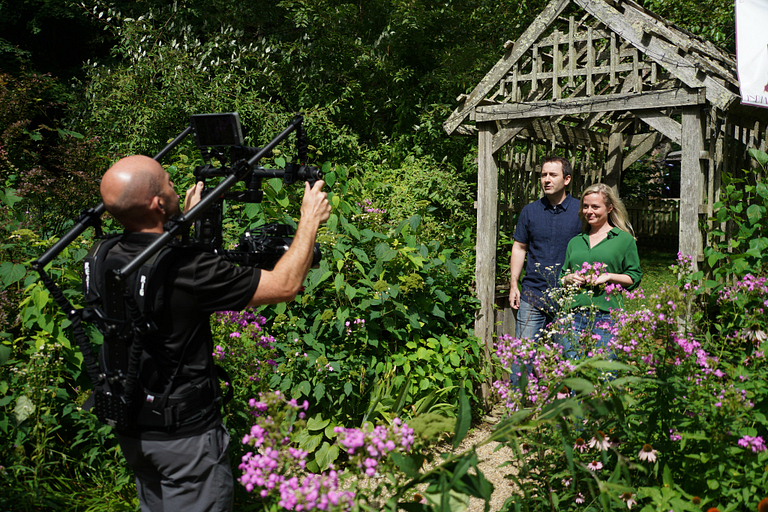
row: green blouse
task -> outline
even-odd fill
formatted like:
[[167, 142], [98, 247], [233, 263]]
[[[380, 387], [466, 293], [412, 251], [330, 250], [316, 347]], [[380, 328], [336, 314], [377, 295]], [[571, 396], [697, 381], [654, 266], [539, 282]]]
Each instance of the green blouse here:
[[[581, 269], [583, 263], [601, 262], [606, 266], [604, 272], [628, 275], [633, 281], [632, 285], [624, 288], [631, 291], [639, 286], [642, 276], [637, 248], [635, 240], [630, 234], [618, 228], [614, 227], [608, 232], [607, 236], [594, 247], [590, 247], [588, 233], [582, 233], [571, 239], [568, 245], [565, 258], [560, 277]], [[594, 287], [592, 296], [582, 293], [575, 296], [568, 308], [596, 306], [598, 310], [605, 311], [622, 307], [620, 294], [616, 292], [606, 296], [603, 288]]]

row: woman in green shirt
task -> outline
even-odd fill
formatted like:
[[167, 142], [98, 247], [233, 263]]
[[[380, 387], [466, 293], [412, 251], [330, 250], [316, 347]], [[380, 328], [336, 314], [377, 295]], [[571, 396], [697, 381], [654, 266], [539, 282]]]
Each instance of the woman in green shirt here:
[[[593, 333], [598, 347], [606, 347], [610, 338], [609, 329], [612, 323], [609, 310], [621, 308], [619, 291], [615, 289], [617, 284], [626, 290], [632, 290], [639, 286], [642, 276], [634, 234], [627, 218], [626, 209], [611, 187], [598, 183], [587, 188], [582, 195], [580, 213], [583, 231], [569, 242], [561, 274], [561, 283], [582, 288], [585, 292], [578, 293], [566, 307], [572, 309], [574, 314], [573, 323], [574, 329], [578, 334], [585, 330]], [[575, 348], [568, 346], [565, 352], [570, 358], [576, 355]]]

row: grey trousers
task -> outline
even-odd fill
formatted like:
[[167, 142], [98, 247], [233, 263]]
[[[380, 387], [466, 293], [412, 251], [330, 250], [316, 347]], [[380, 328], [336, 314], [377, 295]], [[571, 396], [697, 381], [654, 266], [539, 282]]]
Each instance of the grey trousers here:
[[228, 512], [232, 510], [233, 502], [234, 482], [228, 456], [229, 435], [224, 426], [222, 425], [200, 435], [181, 439], [161, 441], [151, 441], [116, 435], [129, 466], [134, 472], [138, 494], [142, 512]]

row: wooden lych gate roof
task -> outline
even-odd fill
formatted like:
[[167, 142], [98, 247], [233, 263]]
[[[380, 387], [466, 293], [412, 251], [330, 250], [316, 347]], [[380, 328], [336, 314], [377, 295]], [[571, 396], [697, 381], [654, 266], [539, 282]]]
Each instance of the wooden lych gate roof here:
[[[623, 170], [663, 142], [677, 144], [681, 152], [680, 251], [702, 257], [702, 234], [698, 224], [711, 216], [713, 204], [719, 199], [720, 177], [723, 172], [748, 166], [747, 147], [766, 148], [768, 110], [741, 106], [735, 57], [710, 43], [668, 22], [630, 0], [552, 0], [517, 41], [505, 44], [505, 54], [469, 94], [458, 97], [459, 106], [442, 125], [448, 134], [477, 135], [478, 141], [477, 263], [476, 284], [481, 306], [475, 332], [492, 347], [496, 252], [499, 211], [516, 210], [539, 195], [535, 173], [538, 167], [536, 160], [541, 153], [561, 153], [574, 163], [573, 195], [591, 182], [600, 181], [618, 188]], [[530, 184], [523, 194], [499, 188], [499, 174]]]

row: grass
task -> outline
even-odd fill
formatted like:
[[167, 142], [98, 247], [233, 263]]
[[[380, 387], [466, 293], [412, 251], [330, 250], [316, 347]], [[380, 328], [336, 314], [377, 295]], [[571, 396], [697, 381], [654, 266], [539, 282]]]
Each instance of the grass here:
[[625, 302], [626, 311], [635, 311], [651, 305], [652, 297], [657, 294], [662, 287], [666, 285], [673, 285], [676, 281], [676, 276], [672, 272], [669, 267], [677, 261], [677, 251], [661, 250], [645, 247], [639, 247], [638, 249], [640, 260], [640, 264], [643, 275], [640, 287], [644, 290], [646, 299], [638, 299]]

